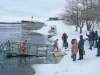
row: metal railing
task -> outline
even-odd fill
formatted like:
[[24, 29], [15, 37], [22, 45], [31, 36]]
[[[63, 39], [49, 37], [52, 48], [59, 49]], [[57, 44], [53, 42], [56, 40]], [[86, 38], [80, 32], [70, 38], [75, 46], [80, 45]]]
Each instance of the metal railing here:
[[[27, 43], [28, 48], [26, 54], [27, 55], [29, 55], [39, 57], [47, 57], [49, 49], [49, 45], [47, 44], [37, 44]], [[18, 48], [18, 44], [19, 46], [20, 42], [12, 42], [11, 45], [10, 51], [8, 52], [13, 53], [20, 54]], [[4, 43], [1, 43], [0, 46], [0, 51], [7, 53], [6, 52], [4, 49]]]
[[[11, 42], [11, 47], [10, 51], [7, 51], [7, 53], [4, 49], [4, 43], [1, 43], [0, 46], [0, 54], [2, 54], [0, 58], [0, 63], [7, 64], [11, 64], [9, 65], [16, 64], [37, 64], [46, 63], [44, 64], [51, 63], [57, 63], [54, 56], [51, 52], [52, 47], [51, 49], [52, 46], [47, 44], [37, 44], [27, 43], [28, 48], [27, 51], [26, 56], [25, 57], [21, 56], [23, 55], [19, 53], [18, 46], [21, 42]], [[10, 59], [4, 56], [8, 53], [17, 54], [18, 55], [22, 55], [17, 57], [15, 55], [14, 59], [12, 56]]]

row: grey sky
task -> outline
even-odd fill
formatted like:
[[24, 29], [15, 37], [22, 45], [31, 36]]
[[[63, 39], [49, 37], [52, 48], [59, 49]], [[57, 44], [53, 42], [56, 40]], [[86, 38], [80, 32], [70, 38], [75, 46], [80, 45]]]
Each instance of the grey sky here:
[[58, 13], [58, 11], [59, 9], [64, 7], [64, 4], [65, 0], [0, 0], [0, 16], [38, 16], [43, 17], [54, 14], [54, 13]]

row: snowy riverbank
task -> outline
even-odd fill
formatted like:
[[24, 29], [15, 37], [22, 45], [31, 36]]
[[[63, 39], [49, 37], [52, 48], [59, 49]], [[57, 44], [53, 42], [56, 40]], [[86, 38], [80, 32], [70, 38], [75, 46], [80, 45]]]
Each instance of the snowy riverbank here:
[[[92, 48], [94, 49], [91, 51], [88, 49], [89, 47], [87, 40], [85, 43], [85, 50], [86, 54], [84, 56], [84, 60], [80, 61], [78, 60], [75, 62], [74, 63], [71, 59], [71, 55], [70, 51], [65, 52], [68, 54], [59, 62], [61, 63], [55, 64], [41, 64], [33, 65], [33, 69], [34, 68], [36, 72], [35, 75], [90, 75], [88, 74], [93, 75], [100, 75], [99, 73], [100, 73], [99, 71], [100, 67], [99, 68], [100, 62], [100, 58], [95, 56], [96, 54], [96, 48]], [[75, 32], [75, 30], [73, 26], [65, 26], [61, 21], [57, 21], [55, 22], [47, 22], [48, 25], [56, 25], [57, 27], [57, 34], [56, 38], [60, 39], [59, 40], [59, 45], [61, 49], [62, 50], [63, 50], [62, 48], [62, 44], [61, 37], [63, 32], [66, 32], [68, 35], [69, 48], [70, 50], [70, 42], [72, 38], [76, 38], [79, 39], [79, 34], [80, 36], [79, 32]], [[84, 38], [86, 38], [85, 33], [86, 35], [86, 31], [84, 28], [84, 34], [83, 32]], [[46, 33], [45, 31], [44, 33]], [[77, 55], [78, 57], [78, 54]]]

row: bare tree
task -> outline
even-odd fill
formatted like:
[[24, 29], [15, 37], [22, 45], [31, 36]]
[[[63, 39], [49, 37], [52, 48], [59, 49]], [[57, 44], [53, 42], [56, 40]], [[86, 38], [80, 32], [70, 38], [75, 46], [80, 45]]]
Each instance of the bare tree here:
[[[80, 29], [80, 34], [82, 32], [83, 24], [84, 26], [82, 15], [83, 17], [82, 11], [83, 13], [82, 9], [83, 11], [82, 7], [83, 8], [82, 4], [77, 1], [79, 0], [72, 0], [72, 2], [69, 7], [69, 11], [67, 7], [63, 16], [62, 16], [64, 20], [64, 22], [65, 24], [67, 20], [68, 22], [69, 23], [76, 26], [76, 30], [77, 32], [79, 27]], [[72, 4], [72, 5], [71, 6], [71, 4]]]
[[82, 29], [85, 24], [87, 26], [87, 30], [89, 31], [93, 30], [94, 27], [96, 22], [99, 23], [100, 19], [100, 0], [71, 0], [69, 7], [65, 7], [65, 12], [62, 17], [64, 19], [64, 23], [68, 23], [76, 26], [76, 31], [78, 31], [78, 27], [80, 29], [80, 33], [82, 33]]

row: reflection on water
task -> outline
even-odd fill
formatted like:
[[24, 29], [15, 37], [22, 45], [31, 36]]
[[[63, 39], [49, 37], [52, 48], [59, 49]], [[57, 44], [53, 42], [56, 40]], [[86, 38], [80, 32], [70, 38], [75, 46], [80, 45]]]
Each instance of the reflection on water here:
[[56, 59], [52, 58], [54, 59], [50, 58], [52, 56], [50, 56], [48, 61], [47, 59], [49, 58], [43, 57], [37, 57], [39, 58], [35, 57], [21, 57], [11, 58], [7, 58], [2, 54], [4, 53], [0, 52], [0, 75], [34, 75], [35, 73], [34, 68], [33, 70], [32, 65], [38, 63], [38, 64], [45, 63], [45, 64], [48, 63], [52, 63], [50, 62], [55, 63], [54, 60]]
[[14, 59], [6, 59], [4, 58], [2, 63], [0, 65], [0, 75], [34, 75], [35, 73], [34, 69], [31, 67], [31, 64], [24, 63], [27, 61], [24, 59], [20, 59], [22, 58], [17, 59], [13, 58]]

